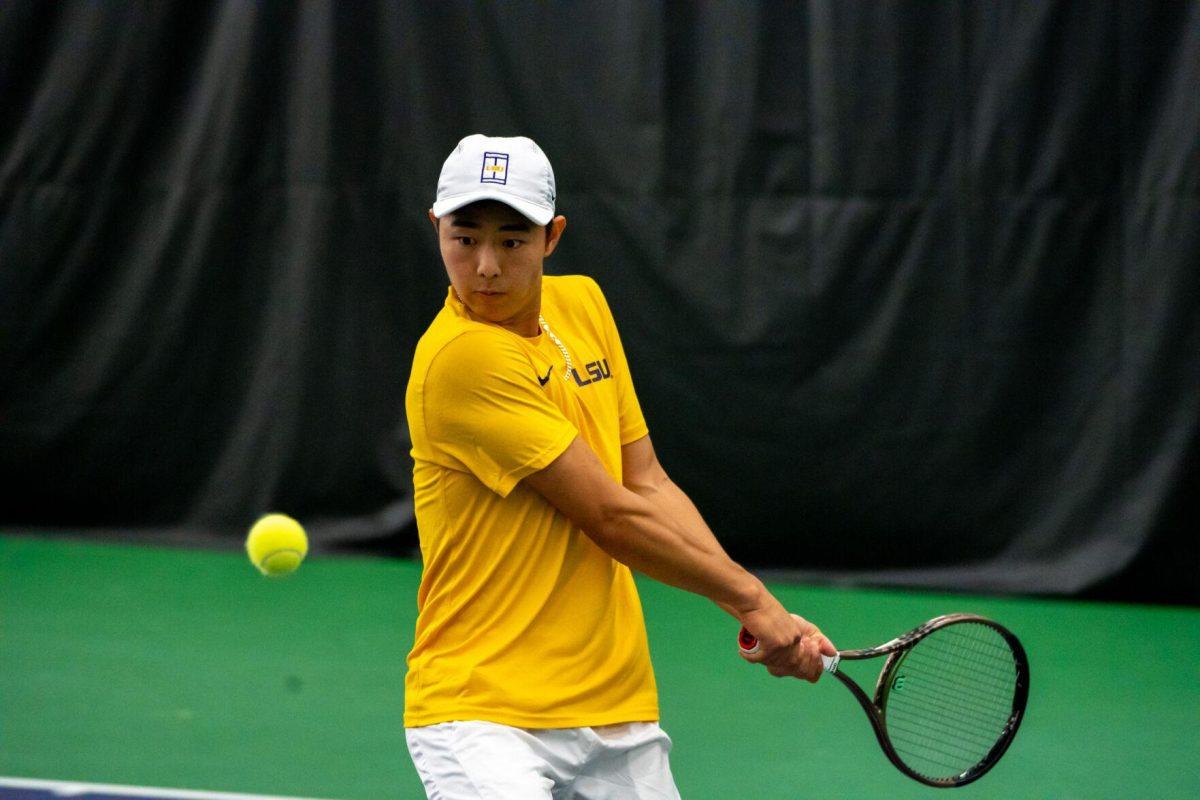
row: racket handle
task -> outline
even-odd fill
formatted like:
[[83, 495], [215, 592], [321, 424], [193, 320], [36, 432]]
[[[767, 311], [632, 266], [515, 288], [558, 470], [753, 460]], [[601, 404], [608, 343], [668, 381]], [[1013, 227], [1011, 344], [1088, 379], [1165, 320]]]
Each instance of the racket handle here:
[[753, 655], [760, 651], [760, 646], [757, 638], [744, 627], [739, 630], [738, 638], [739, 650], [745, 655]]
[[[739, 633], [738, 638], [739, 650], [746, 655], [752, 655], [759, 652], [761, 648], [758, 639], [743, 626]], [[824, 671], [832, 674], [837, 671], [840, 661], [840, 655], [829, 656], [823, 654], [821, 655]]]

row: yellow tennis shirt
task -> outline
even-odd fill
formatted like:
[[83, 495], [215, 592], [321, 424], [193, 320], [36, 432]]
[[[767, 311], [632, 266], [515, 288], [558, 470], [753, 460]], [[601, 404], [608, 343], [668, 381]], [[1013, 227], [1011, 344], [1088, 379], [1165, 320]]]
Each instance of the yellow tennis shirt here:
[[601, 550], [588, 536], [520, 480], [550, 464], [578, 435], [591, 447], [614, 480], [622, 479], [621, 447], [648, 434], [614, 321], [597, 283], [584, 276], [544, 276], [542, 288], [542, 317], [570, 354], [574, 369], [568, 376], [564, 355], [545, 332], [529, 339], [499, 327], [471, 320], [451, 288], [444, 306], [417, 345], [405, 400], [414, 461], [414, 499], [424, 568], [418, 595], [418, 622], [406, 680], [404, 725], [414, 727], [455, 720], [485, 720], [520, 727], [576, 727], [658, 719], [657, 696], [640, 603], [631, 571]]

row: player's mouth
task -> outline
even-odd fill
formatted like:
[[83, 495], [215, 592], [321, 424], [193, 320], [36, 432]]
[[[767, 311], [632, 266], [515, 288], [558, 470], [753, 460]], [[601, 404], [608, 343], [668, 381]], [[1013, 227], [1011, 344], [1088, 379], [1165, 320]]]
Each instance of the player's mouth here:
[[480, 290], [475, 293], [486, 297], [490, 297], [499, 296], [505, 293], [499, 291], [493, 290]]

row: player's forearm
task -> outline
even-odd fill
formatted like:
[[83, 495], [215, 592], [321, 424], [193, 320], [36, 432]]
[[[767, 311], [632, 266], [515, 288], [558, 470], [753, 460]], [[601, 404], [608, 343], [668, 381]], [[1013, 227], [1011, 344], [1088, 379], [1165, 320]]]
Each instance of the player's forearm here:
[[724, 552], [724, 550], [692, 501], [670, 478], [664, 475], [654, 483], [630, 486], [630, 490], [640, 495], [662, 510], [675, 522], [681, 533], [700, 544]]
[[675, 516], [668, 505], [659, 504], [633, 492], [628, 492], [620, 506], [612, 510], [599, 530], [589, 532], [601, 547], [617, 560], [659, 581], [708, 597], [736, 617], [763, 605], [767, 594], [762, 582], [727, 556], [713, 535], [698, 535], [687, 522]]
[[711, 535], [701, 536], [689, 532], [689, 525], [674, 518], [674, 514], [614, 481], [589, 446], [577, 437], [550, 465], [525, 477], [524, 482], [572, 521], [613, 558], [657, 580], [710, 598], [740, 619], [764, 610], [784, 611], [758, 579], [731, 560]]
[[[665, 512], [676, 524], [680, 532], [703, 547], [714, 548], [724, 554], [725, 551], [697, 508], [684, 491], [668, 477], [661, 472], [658, 479], [653, 482], [629, 486], [630, 490], [638, 494]], [[738, 617], [741, 609], [719, 601], [715, 601], [729, 613]]]

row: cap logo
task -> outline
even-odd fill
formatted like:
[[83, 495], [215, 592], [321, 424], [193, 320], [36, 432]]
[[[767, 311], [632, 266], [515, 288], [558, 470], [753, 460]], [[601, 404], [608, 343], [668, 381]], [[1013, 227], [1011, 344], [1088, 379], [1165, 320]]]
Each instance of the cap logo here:
[[480, 182], [504, 185], [507, 183], [507, 172], [509, 157], [507, 153], [489, 152], [484, 152]]

